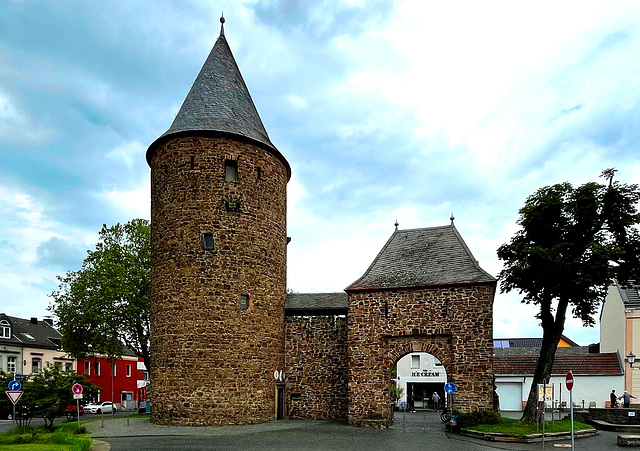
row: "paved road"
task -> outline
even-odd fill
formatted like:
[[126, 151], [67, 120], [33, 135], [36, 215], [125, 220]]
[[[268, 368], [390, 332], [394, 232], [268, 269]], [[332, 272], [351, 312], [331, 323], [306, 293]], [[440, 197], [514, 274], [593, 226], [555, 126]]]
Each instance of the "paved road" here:
[[[125, 419], [105, 421], [103, 428], [98, 421], [89, 426], [92, 437], [109, 443], [113, 451], [134, 450], [138, 451], [189, 450], [272, 450], [349, 450], [368, 451], [398, 449], [436, 449], [440, 451], [478, 451], [502, 449], [507, 450], [542, 450], [542, 443], [527, 444], [487, 442], [445, 433], [437, 413], [429, 412], [417, 412], [404, 415], [396, 413], [396, 421], [393, 427], [385, 430], [354, 428], [343, 424], [321, 421], [302, 421], [288, 420], [258, 425], [217, 427], [177, 427], [152, 425], [147, 419], [132, 419], [128, 427]], [[616, 445], [616, 433], [602, 432], [594, 437], [576, 440], [576, 450], [596, 451], [618, 449]], [[569, 440], [557, 442], [546, 442], [544, 449], [564, 449], [553, 445], [568, 444]]]

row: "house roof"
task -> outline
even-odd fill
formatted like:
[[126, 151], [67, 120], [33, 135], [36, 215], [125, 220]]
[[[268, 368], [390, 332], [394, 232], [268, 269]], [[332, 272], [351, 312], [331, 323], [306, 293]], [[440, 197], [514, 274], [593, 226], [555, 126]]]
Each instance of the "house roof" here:
[[[507, 347], [511, 348], [518, 347], [536, 347], [538, 348], [542, 346], [542, 338], [494, 338], [494, 347], [500, 347], [504, 348]], [[571, 346], [578, 346], [580, 345], [570, 339], [564, 335], [561, 335], [561, 339]], [[503, 345], [508, 344], [508, 347]]]
[[363, 276], [347, 288], [346, 291], [357, 290], [395, 288], [421, 286], [477, 283], [495, 283], [496, 279], [481, 268], [455, 227], [452, 223], [447, 226], [406, 230], [396, 230], [387, 242]]
[[0, 344], [8, 344], [16, 346], [49, 349], [60, 349], [60, 345], [62, 336], [52, 325], [45, 321], [39, 320], [37, 318], [25, 319], [15, 317], [0, 313], [0, 321], [6, 320], [10, 323], [12, 331], [12, 337], [9, 339], [0, 339]]
[[640, 287], [637, 285], [632, 285], [628, 287], [623, 287], [618, 284], [618, 289], [620, 293], [622, 299], [625, 306], [636, 306], [640, 305], [640, 293], [639, 291]]
[[150, 162], [153, 152], [162, 141], [170, 137], [207, 134], [228, 135], [248, 141], [267, 149], [283, 162], [290, 178], [291, 170], [287, 161], [271, 142], [242, 76], [224, 34], [223, 24], [220, 35], [195, 80], [170, 128], [150, 145], [147, 151], [147, 161]]
[[[551, 371], [552, 375], [565, 375], [572, 370], [574, 375], [621, 375], [623, 374], [620, 362], [617, 353], [602, 353], [594, 354], [557, 355]], [[495, 376], [518, 375], [533, 375], [537, 364], [538, 357], [534, 356], [494, 356], [493, 361], [493, 368]]]
[[347, 314], [347, 294], [344, 292], [337, 292], [335, 293], [290, 293], [286, 295], [285, 310], [285, 314], [289, 316], [334, 315], [338, 315]]

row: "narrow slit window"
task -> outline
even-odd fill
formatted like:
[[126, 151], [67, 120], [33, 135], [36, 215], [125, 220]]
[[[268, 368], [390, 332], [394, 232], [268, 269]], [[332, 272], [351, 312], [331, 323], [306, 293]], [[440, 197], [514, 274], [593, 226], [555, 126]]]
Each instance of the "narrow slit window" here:
[[213, 234], [211, 233], [204, 233], [203, 238], [203, 245], [205, 250], [214, 250], [214, 243]]
[[245, 310], [249, 308], [249, 296], [245, 294], [244, 294], [240, 296], [240, 308], [243, 310]]
[[259, 166], [257, 169], [257, 179], [260, 180], [261, 178], [261, 169]]
[[190, 159], [190, 169], [195, 169], [195, 156], [191, 156]]
[[238, 179], [238, 166], [237, 161], [233, 160], [225, 160], [225, 177], [226, 181], [237, 181]]

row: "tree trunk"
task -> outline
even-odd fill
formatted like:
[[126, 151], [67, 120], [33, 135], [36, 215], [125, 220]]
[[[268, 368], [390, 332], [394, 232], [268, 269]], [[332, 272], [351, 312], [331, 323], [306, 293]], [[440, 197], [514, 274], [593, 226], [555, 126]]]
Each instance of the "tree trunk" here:
[[[543, 334], [542, 344], [535, 372], [533, 378], [525, 409], [520, 421], [536, 422], [536, 407], [538, 403], [538, 384], [544, 383], [548, 383], [555, 358], [557, 347], [564, 329], [567, 302], [560, 301], [557, 308], [555, 321], [551, 312], [551, 306], [542, 309], [540, 316], [542, 320]], [[538, 413], [541, 417], [543, 412]]]

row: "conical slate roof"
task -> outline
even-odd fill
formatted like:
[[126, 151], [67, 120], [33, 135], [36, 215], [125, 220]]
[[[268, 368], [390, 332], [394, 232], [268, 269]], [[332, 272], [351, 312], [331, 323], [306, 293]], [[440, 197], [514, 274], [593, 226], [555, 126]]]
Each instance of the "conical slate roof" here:
[[481, 268], [455, 227], [452, 225], [439, 227], [395, 231], [363, 276], [347, 288], [346, 291], [357, 290], [399, 288], [470, 283], [493, 283], [497, 280]]
[[148, 147], [147, 158], [149, 162], [153, 151], [160, 141], [172, 136], [200, 134], [205, 133], [230, 134], [266, 148], [282, 160], [290, 175], [290, 165], [271, 142], [225, 37], [223, 25], [220, 35], [192, 86], [170, 128]]

